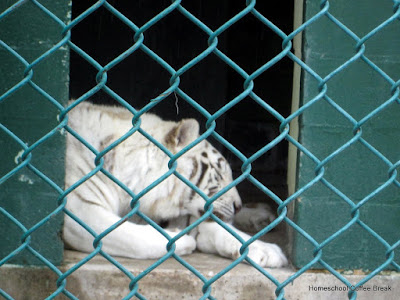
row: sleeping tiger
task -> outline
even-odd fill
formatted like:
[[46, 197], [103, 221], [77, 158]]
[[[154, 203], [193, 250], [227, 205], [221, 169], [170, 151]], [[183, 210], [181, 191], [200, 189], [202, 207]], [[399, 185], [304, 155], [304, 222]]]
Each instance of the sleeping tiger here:
[[[100, 234], [117, 222], [131, 210], [130, 204], [132, 197], [103, 173], [98, 172], [80, 185], [68, 195], [66, 208], [92, 229], [95, 233]], [[103, 168], [136, 194], [140, 192], [168, 171], [169, 157], [139, 132], [135, 133], [105, 155]], [[169, 236], [173, 237], [180, 231], [172, 228], [184, 228], [204, 213], [205, 200], [173, 174], [141, 197], [139, 201], [141, 212], [163, 227]], [[70, 111], [68, 125], [89, 143], [96, 151], [101, 151], [132, 129], [132, 114], [124, 108], [81, 103]], [[110, 255], [141, 259], [154, 259], [163, 256], [166, 252], [167, 239], [154, 228], [135, 215], [102, 238], [102, 249]], [[232, 181], [231, 169], [224, 157], [207, 141], [203, 141], [178, 159], [177, 171], [203, 191], [209, 198]], [[191, 254], [195, 249], [203, 252], [218, 254], [224, 257], [235, 259], [240, 256], [241, 243], [223, 228], [214, 221], [207, 220], [203, 222], [188, 235], [184, 235], [175, 242], [177, 255]], [[199, 123], [193, 119], [185, 119], [180, 122], [165, 121], [152, 114], [143, 114], [141, 118], [141, 128], [175, 154], [199, 136]], [[70, 133], [67, 139], [66, 162], [66, 188], [70, 187], [95, 168], [95, 155]], [[251, 259], [263, 267], [281, 267], [288, 262], [278, 245], [255, 241], [250, 245], [248, 254]], [[64, 221], [63, 237], [67, 247], [84, 252], [92, 252], [94, 237], [67, 214]], [[228, 224], [232, 223], [234, 215], [241, 209], [241, 199], [236, 189], [232, 188], [213, 203], [213, 214]], [[229, 224], [245, 241], [251, 237]]]

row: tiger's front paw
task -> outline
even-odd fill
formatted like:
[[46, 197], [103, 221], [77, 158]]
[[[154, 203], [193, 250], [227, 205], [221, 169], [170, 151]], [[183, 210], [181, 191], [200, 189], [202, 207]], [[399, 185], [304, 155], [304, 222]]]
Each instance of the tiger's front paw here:
[[184, 235], [175, 242], [176, 247], [175, 252], [176, 254], [181, 255], [186, 255], [191, 253], [195, 250], [196, 246], [196, 242], [194, 238], [193, 237], [188, 235]]
[[249, 246], [249, 250], [248, 257], [258, 264], [262, 267], [276, 268], [281, 267], [287, 265], [288, 262], [286, 257], [279, 246], [270, 243], [266, 243], [259, 241], [255, 241]]

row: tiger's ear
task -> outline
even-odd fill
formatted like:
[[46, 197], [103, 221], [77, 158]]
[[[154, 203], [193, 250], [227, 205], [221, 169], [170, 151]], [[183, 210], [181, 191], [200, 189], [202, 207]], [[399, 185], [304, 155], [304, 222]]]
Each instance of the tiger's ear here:
[[177, 126], [172, 129], [167, 135], [167, 143], [173, 147], [177, 152], [192, 142], [199, 136], [199, 123], [194, 119], [184, 119], [179, 122]]

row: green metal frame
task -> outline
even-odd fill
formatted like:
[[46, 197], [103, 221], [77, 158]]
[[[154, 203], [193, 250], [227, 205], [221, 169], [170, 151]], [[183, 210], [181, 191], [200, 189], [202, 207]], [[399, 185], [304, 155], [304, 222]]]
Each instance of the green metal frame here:
[[[0, 83], [1, 94], [0, 107], [0, 158], [1, 189], [0, 196], [0, 250], [1, 264], [5, 260], [11, 263], [42, 264], [42, 256], [56, 265], [62, 262], [63, 246], [60, 233], [63, 217], [56, 212], [61, 209], [55, 200], [63, 192], [64, 176], [65, 136], [60, 134], [64, 124], [57, 121], [57, 116], [68, 98], [69, 68], [69, 51], [66, 45], [69, 39], [69, 33], [60, 41], [60, 33], [64, 25], [69, 19], [70, 3], [48, 3], [46, 8], [33, 2], [21, 1], [12, 5], [14, 1], [7, 0], [0, 3], [0, 72], [1, 76]], [[55, 17], [49, 17], [50, 11], [62, 17], [62, 21]]]
[[[308, 151], [302, 151], [298, 160], [297, 191], [295, 206], [294, 220], [309, 236], [301, 232], [293, 233], [293, 262], [298, 268], [308, 264], [313, 256], [323, 258], [324, 264], [314, 264], [312, 268], [320, 268], [327, 264], [338, 269], [359, 269], [370, 270], [390, 268], [396, 269], [389, 259], [394, 253], [392, 246], [400, 239], [396, 231], [400, 226], [400, 195], [396, 178], [399, 161], [400, 135], [399, 82], [395, 79], [400, 68], [398, 58], [400, 43], [400, 28], [398, 24], [398, 13], [393, 15], [390, 5], [377, 5], [376, 1], [364, 1], [360, 3], [338, 0], [331, 7], [327, 1], [322, 7], [315, 1], [305, 1], [305, 19], [316, 19], [303, 33], [303, 61], [307, 65], [302, 78], [302, 92], [299, 106], [301, 111], [299, 143]], [[356, 12], [362, 15], [355, 19]], [[368, 18], [363, 18], [363, 14], [368, 14]]]

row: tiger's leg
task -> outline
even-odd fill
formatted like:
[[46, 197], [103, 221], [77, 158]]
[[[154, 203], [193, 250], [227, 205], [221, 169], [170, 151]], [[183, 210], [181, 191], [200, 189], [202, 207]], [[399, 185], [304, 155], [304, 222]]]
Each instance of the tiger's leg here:
[[[239, 257], [240, 253], [239, 251], [242, 244], [225, 229], [215, 222], [202, 222], [198, 227], [198, 233], [196, 238], [197, 242], [197, 248], [202, 252], [218, 254], [224, 257], [235, 259]], [[260, 241], [254, 241], [249, 247], [248, 257], [250, 258], [262, 267], [280, 267], [287, 264], [287, 260], [281, 249], [277, 245]], [[250, 239], [250, 236], [227, 224], [230, 228], [236, 232], [242, 239], [246, 240]]]
[[[141, 259], [150, 259], [162, 257], [166, 252], [166, 247], [168, 240], [150, 225], [141, 225], [126, 221], [107, 235], [102, 240], [102, 249], [106, 252], [111, 255]], [[94, 231], [99, 234], [120, 220], [120, 217], [100, 206], [89, 203], [84, 203], [80, 209], [81, 213], [76, 213], [79, 218], [83, 221]], [[84, 252], [91, 252], [94, 250], [93, 243], [94, 238], [81, 226], [69, 217], [65, 216], [63, 237], [66, 243], [73, 249]], [[196, 248], [196, 243], [193, 237], [186, 235], [176, 241], [176, 247], [175, 252], [179, 255], [183, 255], [191, 253]], [[172, 237], [177, 234], [171, 231], [165, 231]]]

